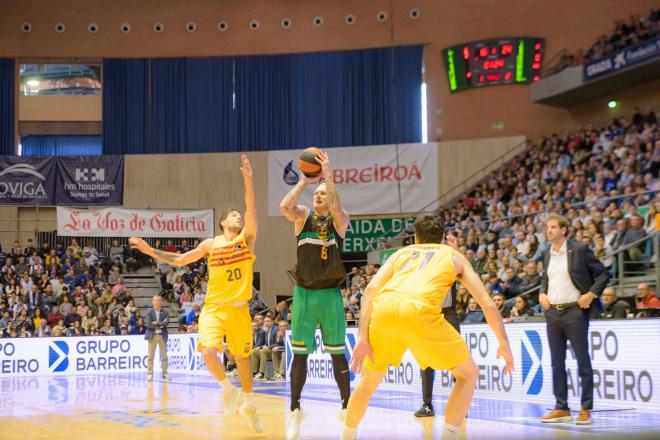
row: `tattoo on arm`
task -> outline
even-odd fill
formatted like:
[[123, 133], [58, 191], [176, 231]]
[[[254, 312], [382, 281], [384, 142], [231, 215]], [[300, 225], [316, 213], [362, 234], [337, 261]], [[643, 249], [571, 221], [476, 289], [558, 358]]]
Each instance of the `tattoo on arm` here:
[[179, 254], [177, 254], [169, 252], [162, 251], [158, 249], [152, 249], [153, 256], [158, 260], [171, 265], [174, 265]]
[[297, 202], [304, 190], [306, 186], [302, 180], [284, 197], [280, 205], [281, 212], [290, 216], [296, 214], [296, 207]]

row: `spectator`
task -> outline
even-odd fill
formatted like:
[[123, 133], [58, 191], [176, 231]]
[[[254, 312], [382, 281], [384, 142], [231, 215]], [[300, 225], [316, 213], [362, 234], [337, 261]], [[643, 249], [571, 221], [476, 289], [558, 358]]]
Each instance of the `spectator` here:
[[655, 292], [652, 291], [647, 283], [642, 283], [637, 286], [636, 309], [660, 309], [660, 300], [656, 296]]
[[604, 319], [626, 319], [629, 308], [626, 302], [621, 300], [617, 301], [617, 295], [615, 289], [608, 287], [603, 290], [602, 299], [604, 305], [604, 309], [600, 317]]
[[30, 330], [34, 328], [33, 320], [28, 315], [27, 309], [22, 309], [20, 313], [14, 319], [14, 325], [16, 329], [24, 328]]
[[[259, 352], [259, 356], [257, 364], [258, 373], [255, 377], [255, 380], [262, 380], [266, 378], [267, 361], [272, 358], [272, 353], [273, 349], [277, 344], [277, 333], [280, 329], [278, 327], [273, 325], [273, 318], [267, 315], [264, 320], [264, 328], [262, 329], [264, 337], [264, 343]], [[255, 368], [253, 365], [253, 371]]]
[[46, 337], [51, 336], [51, 328], [46, 320], [41, 320], [39, 324], [35, 329], [33, 336], [38, 337]]
[[29, 265], [26, 261], [25, 257], [22, 255], [18, 257], [18, 262], [15, 266], [15, 270], [17, 274], [24, 278], [24, 274], [27, 273], [29, 274], [29, 269], [30, 269]]
[[12, 322], [10, 315], [8, 310], [4, 310], [1, 315], [0, 318], [0, 330], [4, 330], [7, 326], [8, 324]]
[[537, 265], [534, 261], [530, 261], [525, 266], [525, 274], [519, 286], [519, 291], [526, 299], [531, 306], [538, 304], [539, 291], [537, 288], [541, 283], [541, 277], [537, 271]]
[[195, 286], [195, 291], [193, 299], [193, 304], [199, 306], [200, 308], [203, 306], [204, 302], [205, 295], [202, 290], [200, 286], [196, 287]]
[[195, 304], [194, 303], [192, 311], [187, 315], [187, 318], [186, 323], [191, 326], [194, 322], [198, 322], [201, 311], [201, 309], [199, 305]]
[[118, 258], [122, 264], [124, 263], [125, 255], [125, 250], [123, 245], [120, 245], [118, 240], [113, 240], [112, 245], [109, 250], [109, 252], [110, 260], [113, 261]]
[[534, 313], [529, 304], [527, 300], [524, 296], [518, 296], [515, 300], [515, 306], [511, 309], [510, 313], [511, 317], [534, 316]]
[[115, 334], [115, 330], [114, 326], [111, 325], [111, 321], [110, 319], [106, 319], [103, 321], [103, 325], [100, 329], [100, 333], [106, 335], [113, 335]]
[[60, 314], [59, 307], [56, 305], [52, 307], [51, 311], [47, 316], [47, 321], [48, 325], [52, 328], [56, 326], [57, 325], [59, 321], [63, 321], [65, 317], [61, 312]]
[[[621, 247], [624, 248], [644, 238], [647, 234], [643, 227], [643, 221], [642, 217], [638, 215], [633, 215], [630, 220], [630, 228], [626, 230], [626, 231], [621, 242]], [[643, 242], [635, 245], [627, 249], [626, 253], [629, 261], [637, 262], [641, 260], [645, 244]]]
[[28, 239], [26, 245], [24, 249], [24, 255], [27, 257], [32, 256], [34, 252], [36, 254], [37, 250], [34, 246], [33, 240], [32, 239]]
[[466, 313], [462, 323], [466, 324], [475, 323], [479, 323], [484, 321], [484, 316], [477, 303], [474, 298], [470, 297], [466, 311]]
[[70, 313], [65, 316], [64, 323], [65, 327], [69, 328], [73, 326], [75, 322], [82, 323], [82, 317], [78, 314], [76, 309], [72, 309], [71, 313]]
[[[255, 315], [255, 318], [252, 323], [253, 343], [251, 358], [252, 372], [255, 378], [260, 374], [259, 369], [261, 357], [261, 351], [266, 343], [266, 333], [261, 327], [261, 326]], [[265, 376], [263, 373], [259, 378], [260, 380], [264, 380]]]
[[67, 255], [71, 256], [76, 260], [80, 259], [82, 255], [82, 248], [80, 247], [76, 238], [72, 238], [71, 243], [66, 249]]
[[493, 295], [493, 300], [502, 318], [510, 318], [510, 310], [505, 304], [505, 299], [506, 299], [504, 295], [500, 293]]
[[508, 267], [505, 271], [501, 280], [500, 285], [502, 289], [502, 293], [508, 298], [512, 298], [521, 293], [520, 284], [521, 286], [522, 281], [515, 272], [512, 267]]
[[285, 334], [288, 327], [288, 322], [282, 318], [278, 323], [275, 344], [272, 348], [272, 355], [273, 369], [275, 373], [273, 378], [277, 381], [281, 381], [285, 380], [286, 372], [286, 363], [284, 362], [285, 344]]
[[137, 334], [141, 335], [145, 334], [146, 330], [146, 327], [144, 323], [144, 319], [142, 317], [138, 318], [137, 317], [137, 322], [136, 326], [131, 329], [130, 334], [134, 334], [133, 335]]
[[92, 266], [96, 266], [99, 260], [97, 255], [92, 253], [88, 251], [85, 251], [83, 255], [83, 260], [85, 265], [89, 267]]
[[60, 320], [53, 328], [52, 326], [51, 334], [56, 337], [63, 336], [65, 332], [64, 320]]
[[90, 331], [91, 327], [95, 327], [97, 323], [97, 320], [94, 315], [92, 310], [90, 308], [86, 313], [82, 320], [82, 327], [87, 334], [90, 334]]

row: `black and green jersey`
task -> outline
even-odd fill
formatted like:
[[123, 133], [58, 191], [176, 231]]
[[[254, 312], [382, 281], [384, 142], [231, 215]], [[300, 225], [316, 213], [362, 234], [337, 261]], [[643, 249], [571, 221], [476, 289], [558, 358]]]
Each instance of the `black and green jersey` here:
[[332, 216], [322, 217], [310, 210], [309, 214], [303, 227], [297, 237], [297, 265], [295, 271], [295, 276], [298, 286], [308, 289], [323, 289], [336, 287], [344, 281], [346, 273], [340, 257], [340, 249], [342, 245], [343, 239], [334, 228]]

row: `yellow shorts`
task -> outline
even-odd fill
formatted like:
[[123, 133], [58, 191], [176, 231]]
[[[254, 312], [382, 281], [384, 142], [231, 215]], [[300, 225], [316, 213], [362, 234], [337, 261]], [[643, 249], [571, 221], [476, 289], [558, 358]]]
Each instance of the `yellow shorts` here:
[[405, 352], [408, 348], [422, 369], [429, 367], [438, 370], [448, 370], [460, 365], [469, 358], [469, 351], [465, 342], [461, 336], [445, 319], [439, 306], [431, 305], [409, 297], [401, 297], [396, 294], [387, 294], [374, 299], [371, 319], [369, 327], [369, 339], [375, 363], [366, 356], [364, 366], [373, 371], [384, 372], [389, 365], [398, 367]]
[[244, 358], [250, 355], [252, 348], [252, 335], [251, 320], [249, 312], [249, 308], [247, 304], [238, 307], [210, 304], [205, 304], [199, 318], [199, 333], [198, 337], [197, 350], [201, 351], [202, 347], [216, 347], [219, 351], [223, 351], [223, 339], [226, 335], [226, 341], [230, 351], [233, 355]]

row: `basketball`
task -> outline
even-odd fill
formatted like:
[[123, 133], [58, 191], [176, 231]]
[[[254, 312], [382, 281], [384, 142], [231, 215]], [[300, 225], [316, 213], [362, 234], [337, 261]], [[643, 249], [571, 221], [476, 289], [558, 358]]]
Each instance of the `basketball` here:
[[306, 176], [312, 178], [317, 177], [321, 172], [321, 165], [317, 161], [315, 157], [321, 153], [321, 149], [314, 147], [309, 147], [302, 152], [299, 159], [299, 167], [302, 173]]

